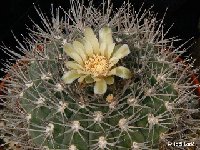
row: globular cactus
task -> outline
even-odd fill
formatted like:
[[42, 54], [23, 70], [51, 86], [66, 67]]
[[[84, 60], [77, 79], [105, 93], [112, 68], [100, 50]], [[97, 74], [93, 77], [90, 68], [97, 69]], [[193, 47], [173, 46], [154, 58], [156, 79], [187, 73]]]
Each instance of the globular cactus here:
[[[198, 99], [194, 92], [198, 85], [194, 85], [191, 79], [191, 75], [197, 72], [195, 68], [182, 62], [177, 62], [177, 60], [184, 51], [173, 47], [173, 42], [176, 39], [166, 39], [163, 30], [162, 21], [157, 21], [154, 15], [148, 10], [141, 14], [133, 11], [129, 3], [123, 5], [118, 11], [111, 13], [113, 11], [109, 0], [107, 5], [103, 4], [103, 8], [99, 9], [94, 8], [91, 2], [88, 7], [84, 6], [79, 2], [71, 1], [71, 11], [60, 18], [59, 13], [59, 9], [56, 10], [56, 16], [52, 15], [52, 22], [48, 21], [38, 9], [37, 10], [43, 22], [43, 28], [35, 24], [36, 30], [31, 31], [30, 37], [24, 39], [25, 44], [18, 43], [22, 46], [19, 49], [26, 55], [22, 56], [4, 47], [7, 51], [17, 57], [17, 62], [15, 66], [6, 65], [7, 78], [2, 79], [5, 83], [3, 91], [5, 94], [1, 96], [4, 108], [1, 114], [2, 122], [0, 127], [2, 136], [7, 141], [14, 141], [25, 149], [38, 149], [85, 150], [108, 149], [117, 150], [140, 149], [158, 149], [159, 145], [177, 140], [195, 140], [189, 136], [198, 132], [198, 120], [191, 116], [198, 111], [197, 107]], [[173, 148], [172, 144], [168, 149]]]

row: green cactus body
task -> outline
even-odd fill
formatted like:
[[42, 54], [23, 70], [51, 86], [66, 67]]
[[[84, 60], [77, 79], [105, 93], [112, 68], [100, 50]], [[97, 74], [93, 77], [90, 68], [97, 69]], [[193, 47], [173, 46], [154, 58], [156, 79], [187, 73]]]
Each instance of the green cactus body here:
[[[152, 64], [150, 59], [148, 65], [144, 66], [144, 70], [149, 71], [148, 75], [142, 77], [137, 83], [130, 79], [130, 85], [121, 97], [124, 99], [119, 99], [110, 103], [106, 102], [104, 98], [97, 103], [88, 101], [87, 105], [83, 106], [76, 100], [72, 99], [63, 86], [60, 90], [56, 85], [61, 81], [56, 81], [57, 78], [62, 76], [62, 71], [59, 69], [62, 68], [62, 63], [58, 65], [58, 60], [56, 60], [55, 56], [50, 57], [53, 61], [46, 60], [36, 61], [31, 63], [27, 71], [27, 76], [34, 84], [23, 91], [23, 95], [20, 103], [27, 113], [31, 115], [29, 122], [29, 133], [33, 142], [37, 144], [37, 145], [46, 146], [50, 149], [66, 149], [73, 145], [75, 145], [77, 149], [85, 150], [100, 146], [111, 149], [128, 149], [133, 146], [133, 142], [140, 143], [146, 142], [150, 145], [156, 147], [159, 142], [159, 137], [161, 133], [166, 133], [173, 124], [174, 119], [171, 113], [166, 106], [166, 102], [170, 103], [174, 101], [177, 96], [177, 92], [174, 90], [173, 85], [174, 81], [162, 81], [158, 82], [157, 76], [162, 73], [162, 71], [170, 68], [169, 64], [161, 63], [153, 59]], [[46, 51], [53, 53], [54, 49], [62, 44], [55, 46], [51, 42], [46, 45]], [[51, 78], [44, 80], [41, 75], [45, 73], [51, 73]], [[142, 84], [146, 84], [146, 88], [142, 88]], [[168, 78], [173, 78], [173, 76], [169, 74]], [[50, 125], [53, 125], [52, 132]], [[154, 68], [156, 73], [152, 73]]]
[[[136, 21], [132, 24], [129, 19], [123, 19], [127, 17], [125, 12], [130, 9], [123, 6], [121, 11], [117, 12], [114, 20], [106, 20], [106, 13], [102, 16], [94, 11], [88, 19], [87, 17], [85, 22], [78, 21], [75, 25], [84, 25], [83, 27], [93, 26], [94, 33], [98, 36], [98, 30], [102, 31], [102, 36], [107, 36], [106, 42], [110, 40], [110, 36], [105, 34], [110, 31], [113, 31], [112, 38], [116, 45], [111, 56], [121, 48], [127, 49], [123, 44], [127, 44], [130, 51], [128, 55], [120, 60], [114, 67], [121, 65], [129, 69], [133, 76], [127, 79], [120, 78], [127, 70], [119, 69], [114, 73], [122, 75], [114, 78], [114, 83], [107, 85], [107, 91], [103, 94], [98, 94], [94, 93], [94, 84], [88, 76], [81, 84], [76, 80], [69, 84], [65, 84], [62, 78], [67, 69], [64, 63], [71, 61], [72, 53], [67, 53], [64, 47], [66, 42], [70, 43], [77, 39], [82, 42], [87, 36], [82, 26], [76, 28], [72, 25], [65, 22], [68, 26], [63, 29], [63, 22], [56, 18], [57, 22], [52, 22], [59, 28], [59, 31], [53, 31], [53, 35], [43, 31], [36, 32], [32, 35], [43, 35], [45, 40], [41, 41], [44, 48], [40, 51], [35, 50], [27, 51], [29, 62], [26, 66], [26, 70], [22, 71], [19, 65], [17, 70], [11, 70], [10, 75], [17, 80], [8, 82], [8, 86], [11, 90], [6, 97], [8, 103], [15, 104], [17, 100], [21, 111], [21, 117], [22, 127], [17, 127], [18, 121], [10, 122], [6, 122], [5, 132], [13, 133], [22, 138], [17, 139], [11, 136], [11, 140], [19, 140], [20, 144], [27, 148], [38, 149], [85, 150], [108, 149], [117, 150], [140, 149], [158, 149], [160, 142], [166, 141], [176, 135], [176, 133], [168, 133], [172, 128], [177, 127], [180, 117], [184, 118], [187, 115], [191, 115], [190, 110], [195, 110], [195, 108], [191, 108], [190, 104], [198, 100], [192, 90], [197, 86], [192, 85], [189, 79], [191, 68], [175, 61], [178, 55], [177, 49], [173, 52], [165, 51], [170, 47], [171, 41], [164, 40], [162, 31], [157, 31], [154, 27], [156, 24], [155, 18], [144, 19], [144, 25], [140, 26], [140, 22], [132, 15], [132, 17]], [[8, 105], [13, 111], [5, 111], [15, 116], [18, 114], [12, 105]], [[21, 134], [8, 130], [15, 125], [19, 131], [24, 130]], [[98, 18], [93, 20], [92, 24], [88, 24], [91, 18]], [[78, 8], [82, 8], [79, 2], [77, 2]], [[99, 21], [99, 25], [95, 26], [95, 21]], [[15, 85], [20, 88], [15, 92]], [[130, 28], [124, 26], [129, 22]], [[64, 29], [68, 33], [61, 33]], [[91, 11], [89, 6], [86, 10]], [[102, 57], [102, 64], [105, 59]], [[111, 10], [111, 6], [106, 9]], [[88, 35], [91, 31], [88, 29]], [[26, 139], [27, 142], [21, 142]], [[106, 25], [109, 24], [109, 29]], [[127, 34], [128, 28], [130, 30]], [[120, 25], [117, 24], [121, 21]], [[99, 59], [100, 57], [94, 56]]]

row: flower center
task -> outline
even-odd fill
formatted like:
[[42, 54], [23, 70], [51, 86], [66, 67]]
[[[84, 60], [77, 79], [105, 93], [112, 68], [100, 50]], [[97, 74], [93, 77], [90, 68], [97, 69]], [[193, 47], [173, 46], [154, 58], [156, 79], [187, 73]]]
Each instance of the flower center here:
[[91, 56], [88, 60], [84, 62], [85, 66], [85, 70], [96, 77], [97, 76], [106, 76], [106, 75], [108, 71], [109, 63], [107, 62], [109, 62], [107, 58], [104, 56], [103, 56], [96, 54], [97, 55], [93, 54], [93, 56]]

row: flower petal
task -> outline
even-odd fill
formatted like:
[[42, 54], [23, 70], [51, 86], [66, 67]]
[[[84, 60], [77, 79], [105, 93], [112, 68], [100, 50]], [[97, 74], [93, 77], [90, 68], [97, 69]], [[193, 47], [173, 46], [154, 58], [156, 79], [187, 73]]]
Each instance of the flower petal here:
[[100, 45], [100, 53], [103, 57], [106, 50], [106, 43], [103, 43], [103, 41]]
[[74, 61], [66, 61], [65, 64], [65, 66], [69, 69], [82, 70], [84, 69], [82, 66]]
[[73, 48], [71, 44], [70, 43], [66, 43], [63, 47], [64, 50], [67, 55], [70, 56], [71, 53], [73, 53]]
[[85, 74], [89, 75], [90, 73], [90, 72], [83, 70], [76, 70], [78, 74], [82, 74], [87, 75]]
[[86, 83], [93, 83], [94, 81], [94, 80], [91, 76], [87, 76], [85, 79]]
[[108, 78], [105, 78], [106, 83], [109, 85], [113, 84], [114, 82], [114, 77], [110, 76], [106, 77]]
[[[120, 59], [128, 55], [130, 52], [129, 48], [127, 44], [123, 44], [118, 50], [113, 53], [112, 57], [116, 57], [116, 58]], [[111, 59], [112, 59], [112, 58], [111, 57]]]
[[105, 55], [108, 59], [112, 56], [111, 55], [113, 52], [115, 45], [115, 43], [111, 43], [113, 44], [109, 44], [107, 48], [107, 52], [106, 50], [107, 53]]
[[111, 67], [118, 63], [119, 59], [120, 58], [112, 57], [113, 58], [109, 59], [109, 65], [108, 69], [113, 68]]
[[82, 65], [83, 65], [83, 61], [79, 54], [74, 50], [72, 44], [68, 43], [66, 44], [65, 44], [63, 48], [67, 55], [74, 59], [75, 61]]
[[99, 43], [101, 44], [102, 43], [106, 43], [106, 45], [109, 45], [113, 43], [112, 33], [111, 28], [107, 27], [103, 27], [103, 28], [99, 30]]
[[85, 48], [85, 53], [86, 51], [87, 56], [89, 56], [89, 57], [93, 55], [93, 48], [90, 42], [84, 38], [80, 41], [83, 43], [83, 44]]
[[118, 66], [118, 67], [112, 69], [108, 74], [109, 75], [115, 75], [125, 79], [128, 79], [132, 77], [132, 74], [130, 70], [122, 66]]
[[104, 94], [105, 93], [107, 89], [107, 85], [105, 80], [104, 79], [100, 79], [102, 80], [96, 81], [94, 88], [94, 93], [97, 94]]
[[82, 58], [80, 57], [81, 56], [76, 53], [72, 53], [72, 58], [81, 65], [83, 66], [84, 64]]
[[73, 70], [71, 71], [65, 72], [63, 76], [62, 77], [63, 80], [65, 84], [69, 84], [73, 82], [75, 80], [81, 76], [83, 75], [77, 73], [77, 71]]
[[99, 81], [103, 79], [95, 76], [92, 76], [92, 77], [96, 83], [96, 81]]
[[87, 60], [87, 56], [84, 49], [85, 49], [83, 45], [83, 44], [78, 41], [74, 41], [73, 44], [74, 50], [76, 50], [76, 52], [80, 55], [83, 60], [83, 61]]
[[81, 76], [78, 80], [78, 82], [83, 82], [84, 80], [87, 76], [88, 75], [85, 75]]
[[94, 33], [94, 32], [91, 28], [87, 27], [86, 29], [85, 27], [84, 35], [87, 41], [89, 41], [93, 48], [93, 52], [96, 54], [99, 54], [99, 44], [98, 39], [97, 39], [95, 34]]

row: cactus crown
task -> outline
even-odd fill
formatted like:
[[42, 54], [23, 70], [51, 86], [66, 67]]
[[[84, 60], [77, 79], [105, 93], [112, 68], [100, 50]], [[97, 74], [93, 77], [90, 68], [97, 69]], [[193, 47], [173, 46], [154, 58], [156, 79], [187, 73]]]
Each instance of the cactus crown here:
[[107, 7], [103, 2], [103, 9], [95, 9], [91, 2], [87, 8], [78, 1], [71, 0], [71, 11], [63, 18], [58, 16], [60, 9], [56, 9], [57, 14], [52, 16], [51, 24], [38, 9], [36, 9], [43, 22], [44, 30], [35, 23], [36, 29], [30, 35], [30, 39], [24, 39], [25, 45], [20, 44], [20, 49], [26, 56], [22, 56], [17, 54], [5, 47], [5, 52], [9, 52], [15, 55], [17, 60], [17, 65], [10, 67], [8, 64], [6, 70], [9, 76], [1, 80], [5, 82], [4, 94], [1, 98], [5, 107], [1, 112], [2, 122], [0, 125], [2, 137], [5, 139], [7, 144], [11, 141], [15, 141], [25, 149], [59, 149], [80, 150], [113, 149], [119, 150], [132, 149], [158, 149], [159, 144], [166, 144], [171, 140], [180, 140], [189, 138], [185, 131], [196, 134], [198, 128], [191, 128], [198, 124], [190, 124], [197, 121], [191, 115], [198, 111], [195, 107], [198, 98], [193, 91], [197, 86], [192, 84], [190, 76], [197, 71], [190, 66], [176, 61], [178, 56], [185, 52], [173, 47], [173, 40], [166, 39], [162, 29], [162, 25], [149, 10], [141, 14], [137, 14], [132, 9], [130, 3], [124, 4], [119, 10], [111, 14], [112, 8], [109, 0]]

